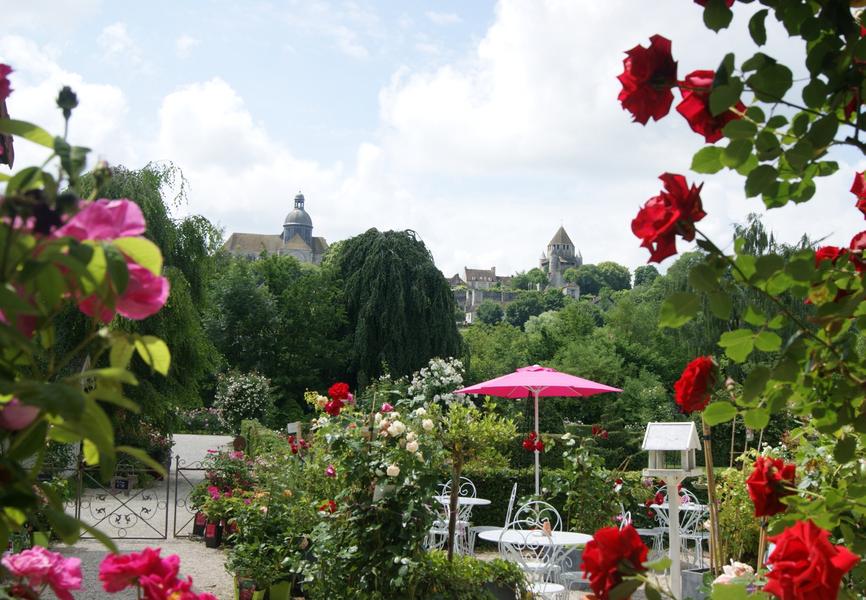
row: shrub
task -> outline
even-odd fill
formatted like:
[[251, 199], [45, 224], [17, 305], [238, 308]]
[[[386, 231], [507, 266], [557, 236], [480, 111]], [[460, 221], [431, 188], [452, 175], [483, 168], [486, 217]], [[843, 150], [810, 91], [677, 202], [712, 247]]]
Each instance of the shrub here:
[[190, 433], [213, 434], [222, 434], [226, 432], [226, 427], [222, 417], [222, 411], [217, 408], [208, 408], [202, 407], [190, 410], [180, 416], [181, 427], [182, 431]]
[[242, 420], [247, 419], [253, 419], [264, 420], [274, 412], [274, 400], [272, 394], [270, 380], [259, 373], [253, 372], [247, 373], [231, 372], [219, 377], [216, 397], [213, 407], [221, 411], [223, 423], [231, 432], [239, 432]]
[[448, 562], [446, 553], [439, 551], [429, 551], [416, 569], [411, 586], [411, 591], [405, 596], [421, 600], [488, 600], [495, 597], [486, 588], [486, 584], [499, 585], [503, 587], [516, 590], [519, 598], [528, 597], [524, 575], [517, 564], [498, 559], [483, 561], [471, 556], [454, 556], [453, 562]]

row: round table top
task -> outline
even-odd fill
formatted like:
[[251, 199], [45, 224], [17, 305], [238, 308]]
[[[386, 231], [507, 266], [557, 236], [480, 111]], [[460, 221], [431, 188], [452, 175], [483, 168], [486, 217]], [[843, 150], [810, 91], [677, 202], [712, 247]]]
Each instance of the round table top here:
[[[679, 510], [684, 511], [696, 511], [703, 510], [707, 507], [704, 505], [698, 504], [691, 502], [686, 503], [679, 503]], [[654, 509], [669, 510], [669, 503], [664, 503], [662, 504], [651, 504], [650, 507]]]
[[542, 530], [524, 531], [499, 528], [479, 532], [478, 537], [486, 541], [496, 542], [503, 541], [507, 543], [519, 544], [528, 539], [532, 539], [533, 543], [540, 545], [567, 546], [579, 546], [584, 545], [592, 539], [592, 535], [574, 532], [552, 531], [550, 536], [546, 535]]
[[[458, 505], [467, 506], [483, 506], [488, 505], [492, 502], [488, 499], [473, 497], [458, 496]], [[450, 496], [441, 496], [434, 496], [438, 501], [444, 504], [448, 504], [450, 501]]]

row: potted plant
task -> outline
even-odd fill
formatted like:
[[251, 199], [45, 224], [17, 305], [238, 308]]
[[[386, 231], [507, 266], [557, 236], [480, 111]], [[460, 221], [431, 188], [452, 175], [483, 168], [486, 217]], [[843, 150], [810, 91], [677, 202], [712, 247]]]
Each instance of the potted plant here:
[[210, 548], [215, 548], [219, 547], [222, 541], [223, 527], [223, 522], [227, 513], [227, 499], [222, 496], [219, 491], [215, 489], [211, 492], [212, 496], [207, 499], [202, 507], [202, 511], [207, 518], [207, 522], [205, 528], [205, 545]]
[[235, 599], [240, 600], [258, 600], [263, 599], [276, 574], [276, 567], [272, 558], [272, 552], [263, 544], [239, 542], [234, 547], [229, 554], [225, 567], [234, 574], [235, 586]]
[[204, 504], [208, 497], [207, 486], [207, 482], [201, 482], [194, 487], [190, 492], [187, 500], [188, 506], [194, 513], [191, 537], [204, 537], [207, 521], [207, 517], [202, 510]]

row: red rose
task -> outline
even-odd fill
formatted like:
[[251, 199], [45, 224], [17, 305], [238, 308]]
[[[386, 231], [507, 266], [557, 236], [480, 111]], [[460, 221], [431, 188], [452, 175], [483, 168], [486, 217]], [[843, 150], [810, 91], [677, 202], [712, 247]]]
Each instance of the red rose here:
[[851, 189], [850, 190], [857, 198], [856, 207], [866, 218], [866, 178], [863, 173], [859, 172], [855, 174]]
[[335, 417], [339, 415], [343, 406], [343, 402], [339, 399], [333, 399], [325, 404], [324, 411], [330, 415]]
[[819, 267], [821, 262], [825, 260], [830, 260], [834, 265], [839, 258], [846, 255], [847, 251], [846, 249], [834, 246], [822, 246], [815, 250], [815, 264], [816, 268]]
[[534, 450], [539, 452], [543, 452], [544, 448], [544, 444], [542, 440], [537, 440], [534, 446]]
[[702, 209], [700, 194], [702, 185], [689, 187], [684, 176], [664, 172], [659, 178], [663, 181], [664, 189], [659, 195], [649, 199], [633, 221], [631, 225], [633, 233], [642, 240], [641, 246], [647, 248], [650, 252], [649, 262], [659, 262], [676, 253], [675, 237], [678, 233], [687, 241], [693, 241], [695, 234], [694, 223], [701, 220], [706, 214]]
[[639, 45], [626, 52], [627, 56], [624, 60], [624, 72], [617, 77], [623, 87], [618, 97], [624, 109], [632, 113], [634, 121], [645, 125], [650, 117], [657, 121], [668, 114], [674, 97], [671, 89], [676, 85], [677, 65], [671, 54], [671, 41], [659, 35], [655, 35], [650, 38], [650, 45], [648, 49]]
[[794, 464], [786, 464], [781, 459], [758, 456], [753, 471], [746, 480], [748, 492], [755, 506], [755, 517], [772, 516], [786, 510], [786, 505], [780, 502], [781, 498], [794, 493], [789, 488], [794, 486], [795, 471], [796, 467]]
[[328, 391], [329, 397], [333, 400], [339, 400], [341, 401], [347, 399], [349, 394], [349, 388], [348, 384], [341, 382], [337, 382], [330, 387]]
[[709, 402], [712, 388], [716, 380], [716, 367], [711, 357], [703, 356], [695, 359], [688, 364], [679, 379], [675, 384], [675, 401], [686, 414], [703, 410]]
[[862, 272], [866, 267], [866, 263], [863, 259], [863, 250], [866, 250], [866, 231], [862, 231], [854, 236], [849, 243], [849, 248], [851, 251], [851, 259], [855, 266], [856, 272]]
[[324, 512], [335, 513], [337, 510], [337, 503], [333, 500], [328, 500], [328, 501], [319, 506], [318, 509], [320, 512]]
[[783, 600], [797, 600], [805, 598], [822, 599], [835, 599], [838, 595], [842, 576], [854, 567], [860, 561], [859, 557], [842, 545], [833, 545], [829, 540], [829, 532], [818, 527], [811, 521], [799, 521], [778, 535], [768, 539], [776, 545], [767, 562], [770, 569], [766, 575], [768, 582], [763, 590]]
[[610, 591], [623, 581], [623, 576], [646, 570], [642, 563], [647, 559], [648, 549], [632, 525], [627, 525], [621, 530], [615, 526], [599, 529], [585, 547], [581, 569], [587, 573], [594, 595], [600, 600], [608, 600]]
[[730, 121], [741, 118], [741, 114], [746, 108], [744, 104], [738, 101], [734, 108], [737, 112], [730, 109], [718, 115], [713, 115], [709, 108], [709, 98], [715, 72], [710, 70], [698, 70], [687, 75], [685, 81], [680, 83], [680, 88], [683, 99], [677, 106], [677, 110], [688, 122], [692, 130], [704, 136], [707, 143], [714, 143], [723, 137], [722, 129]]

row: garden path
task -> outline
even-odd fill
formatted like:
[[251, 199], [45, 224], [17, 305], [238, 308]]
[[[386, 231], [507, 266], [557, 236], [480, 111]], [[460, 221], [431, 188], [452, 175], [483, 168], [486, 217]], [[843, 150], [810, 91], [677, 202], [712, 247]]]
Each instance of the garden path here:
[[[232, 579], [224, 567], [225, 556], [222, 550], [206, 548], [201, 541], [191, 541], [185, 537], [173, 538], [174, 488], [174, 456], [180, 456], [182, 464], [189, 464], [205, 459], [208, 449], [216, 449], [230, 445], [233, 438], [229, 436], [183, 434], [174, 434], [171, 480], [169, 484], [170, 497], [167, 507], [160, 506], [153, 518], [154, 523], [165, 523], [165, 511], [169, 510], [168, 533], [167, 539], [139, 540], [116, 540], [119, 551], [124, 552], [140, 551], [146, 547], [162, 547], [162, 555], [177, 554], [181, 560], [181, 573], [192, 577], [196, 591], [209, 591], [221, 599], [232, 599]], [[83, 589], [75, 594], [77, 600], [94, 600], [106, 597], [98, 579], [99, 565], [106, 552], [105, 547], [95, 540], [81, 540], [73, 546], [62, 546], [53, 548], [67, 556], [75, 556], [82, 559]], [[110, 596], [119, 600], [131, 600], [136, 598], [134, 591]], [[165, 482], [155, 482], [152, 487], [162, 496], [165, 492]], [[190, 472], [189, 478], [195, 480], [203, 477], [203, 472]], [[177, 494], [182, 497], [188, 489], [182, 481]], [[185, 511], [178, 507], [178, 520], [182, 519]]]

